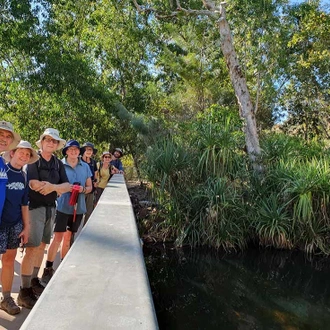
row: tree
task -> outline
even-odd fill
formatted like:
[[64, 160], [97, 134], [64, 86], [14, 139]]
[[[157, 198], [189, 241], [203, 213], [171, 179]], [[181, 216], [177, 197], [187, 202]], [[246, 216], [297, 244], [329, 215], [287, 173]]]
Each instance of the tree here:
[[227, 66], [229, 70], [231, 81], [235, 91], [239, 106], [241, 115], [245, 123], [245, 138], [247, 151], [255, 169], [261, 170], [257, 160], [257, 159], [261, 152], [260, 149], [255, 117], [254, 108], [243, 72], [237, 58], [233, 44], [229, 25], [226, 18], [225, 3], [221, 3], [219, 8], [215, 6], [213, 2], [204, 0], [202, 2], [206, 10], [196, 9], [186, 9], [182, 7], [179, 0], [176, 1], [177, 8], [166, 14], [162, 13], [153, 7], [144, 7], [138, 4], [136, 0], [133, 1], [136, 7], [139, 12], [146, 12], [156, 14], [156, 17], [163, 18], [194, 15], [207, 16], [213, 19], [216, 19], [219, 27], [221, 49], [225, 58]]

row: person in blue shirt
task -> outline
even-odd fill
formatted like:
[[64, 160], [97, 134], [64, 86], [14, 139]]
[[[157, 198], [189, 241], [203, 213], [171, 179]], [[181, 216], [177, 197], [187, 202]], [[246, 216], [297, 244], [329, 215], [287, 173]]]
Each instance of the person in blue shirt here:
[[14, 275], [14, 263], [19, 243], [27, 244], [30, 226], [29, 221], [28, 198], [28, 183], [27, 174], [21, 170], [24, 165], [34, 163], [40, 158], [29, 142], [22, 140], [14, 150], [5, 152], [4, 157], [7, 162], [6, 169], [8, 180], [6, 187], [6, 196], [0, 226], [0, 254], [2, 254], [2, 270], [1, 274], [2, 294], [2, 299], [0, 304], [0, 308], [12, 315], [19, 313], [20, 309], [16, 304], [11, 296], [11, 292]]
[[[12, 124], [8, 122], [4, 121], [0, 121], [0, 154], [5, 151], [14, 149], [21, 139], [19, 134], [14, 132]], [[0, 220], [1, 218], [2, 210], [5, 202], [6, 184], [8, 179], [7, 176], [5, 163], [2, 157], [0, 155]]]
[[120, 174], [124, 174], [124, 169], [122, 163], [120, 159], [123, 155], [123, 151], [119, 148], [115, 148], [113, 152], [112, 153], [113, 158], [112, 159], [110, 163], [112, 165], [115, 167], [115, 172]]
[[[54, 273], [53, 264], [59, 247], [62, 242], [61, 255], [61, 259], [63, 259], [69, 250], [72, 236], [77, 232], [81, 223], [83, 216], [86, 211], [85, 195], [90, 193], [92, 190], [92, 174], [89, 166], [79, 158], [80, 152], [80, 144], [75, 140], [69, 140], [63, 149], [62, 152], [65, 157], [62, 161], [69, 181], [72, 186], [71, 191], [63, 194], [57, 199], [57, 210], [54, 231], [54, 238], [48, 249], [47, 260], [42, 279], [43, 283], [48, 283]], [[79, 193], [75, 207], [69, 204], [72, 192], [72, 189], [74, 185], [79, 187]]]

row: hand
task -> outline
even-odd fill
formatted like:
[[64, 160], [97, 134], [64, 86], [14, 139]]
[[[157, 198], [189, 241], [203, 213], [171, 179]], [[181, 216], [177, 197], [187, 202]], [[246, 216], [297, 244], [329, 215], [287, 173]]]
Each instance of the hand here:
[[44, 184], [35, 190], [36, 191], [43, 195], [47, 195], [52, 192], [54, 191], [54, 185], [48, 182], [44, 181], [41, 182]]
[[23, 245], [27, 243], [28, 242], [29, 232], [29, 228], [27, 227], [25, 228], [24, 228], [22, 232], [19, 235], [20, 240], [21, 238], [21, 242]]

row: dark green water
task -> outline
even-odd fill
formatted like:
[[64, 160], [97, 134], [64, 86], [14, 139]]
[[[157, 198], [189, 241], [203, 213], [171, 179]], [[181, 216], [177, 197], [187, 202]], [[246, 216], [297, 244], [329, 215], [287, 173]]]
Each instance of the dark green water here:
[[288, 330], [303, 329], [330, 329], [330, 259], [307, 260], [303, 254], [296, 252], [250, 249], [244, 253], [236, 254], [223, 254], [202, 250], [180, 250], [144, 247], [144, 253], [155, 306], [160, 329], [182, 330], [205, 329], [240, 329], [284, 329]]

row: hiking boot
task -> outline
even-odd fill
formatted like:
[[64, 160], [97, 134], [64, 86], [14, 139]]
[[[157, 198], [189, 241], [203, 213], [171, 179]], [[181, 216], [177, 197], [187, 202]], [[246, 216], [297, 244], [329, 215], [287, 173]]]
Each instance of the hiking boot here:
[[39, 279], [38, 277], [31, 279], [31, 286], [33, 290], [33, 292], [36, 296], [40, 296], [42, 293], [45, 287], [41, 284]]
[[0, 308], [8, 313], [8, 314], [13, 315], [20, 313], [21, 310], [20, 309], [15, 302], [11, 296], [5, 298], [2, 298], [0, 305]]
[[48, 283], [52, 277], [55, 271], [52, 267], [48, 268], [44, 268], [44, 270], [41, 280], [43, 282], [46, 284], [48, 284]]
[[34, 306], [37, 300], [37, 297], [34, 295], [32, 287], [28, 288], [20, 288], [19, 294], [17, 300], [18, 305], [30, 309]]

